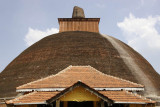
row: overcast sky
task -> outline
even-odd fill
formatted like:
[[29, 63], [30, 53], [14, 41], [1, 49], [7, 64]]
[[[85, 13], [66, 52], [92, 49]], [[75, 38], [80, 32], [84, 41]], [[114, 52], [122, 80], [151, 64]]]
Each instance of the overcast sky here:
[[48, 35], [58, 32], [58, 27], [59, 27], [58, 23], [57, 18], [71, 18], [72, 14], [73, 7], [76, 5], [81, 7], [84, 9], [86, 17], [91, 18], [101, 18], [100, 25], [100, 33], [109, 35], [119, 39], [129, 45], [137, 51], [147, 59], [152, 65], [156, 71], [160, 73], [160, 0], [0, 0], [0, 72], [15, 58], [24, 50], [35, 42]]

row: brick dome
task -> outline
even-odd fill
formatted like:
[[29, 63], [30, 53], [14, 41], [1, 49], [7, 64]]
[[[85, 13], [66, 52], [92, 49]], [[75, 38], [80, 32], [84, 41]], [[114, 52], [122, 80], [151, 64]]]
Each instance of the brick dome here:
[[55, 74], [64, 69], [70, 65], [89, 65], [104, 73], [131, 81], [137, 83], [144, 85], [145, 87], [144, 95], [148, 96], [155, 95], [160, 95], [160, 76], [153, 68], [148, 61], [143, 58], [140, 54], [124, 43], [110, 36], [105, 35], [101, 35], [100, 33], [87, 32], [83, 31], [71, 31], [69, 32], [63, 32], [51, 35], [44, 38], [31, 46], [25, 50], [8, 65], [0, 74], [0, 98], [5, 97], [11, 97], [17, 95], [15, 88], [19, 86], [38, 79], [54, 74]]

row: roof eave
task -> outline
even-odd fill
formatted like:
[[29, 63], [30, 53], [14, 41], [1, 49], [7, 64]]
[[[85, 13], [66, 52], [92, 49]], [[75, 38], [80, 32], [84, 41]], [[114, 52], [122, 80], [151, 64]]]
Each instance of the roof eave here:
[[120, 102], [117, 101], [113, 103], [124, 104], [149, 104], [145, 102]]
[[[133, 88], [135, 87], [131, 88], [122, 88], [124, 87], [120, 88], [110, 88], [106, 87], [108, 88], [92, 88], [98, 91], [105, 91], [103, 90], [108, 91], [118, 91], [122, 90], [133, 91], [144, 91], [144, 88], [140, 87], [142, 88], [137, 87], [139, 88]], [[62, 91], [66, 88], [34, 88], [32, 89], [17, 89], [16, 92], [25, 92], [38, 91]]]
[[47, 104], [46, 100], [45, 102], [40, 102], [28, 103], [15, 103], [12, 105], [27, 105], [40, 104]]

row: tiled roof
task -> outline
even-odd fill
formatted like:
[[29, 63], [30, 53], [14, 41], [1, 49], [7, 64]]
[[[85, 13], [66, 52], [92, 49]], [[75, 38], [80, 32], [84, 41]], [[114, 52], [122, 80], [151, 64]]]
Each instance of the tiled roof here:
[[154, 103], [156, 102], [149, 99], [145, 99], [147, 98], [141, 96], [137, 94], [134, 94], [130, 92], [126, 91], [122, 90], [124, 91], [99, 91], [99, 93], [103, 94], [105, 96], [114, 101], [114, 103], [143, 103], [141, 104], [146, 103]]
[[50, 97], [52, 97], [58, 94], [60, 92], [31, 92], [31, 93], [24, 95], [21, 96], [9, 101], [7, 101], [7, 104], [16, 104], [14, 105], [19, 104], [44, 104], [47, 102], [45, 101], [52, 98]]
[[[130, 92], [124, 91], [98, 91], [99, 93], [104, 95], [105, 96], [109, 99], [113, 101], [115, 102], [113, 103], [125, 103], [140, 104], [155, 103], [154, 101], [150, 101], [149, 99], [144, 99], [146, 98], [141, 97], [138, 95], [136, 95]], [[24, 95], [14, 99], [7, 102], [9, 104], [23, 104], [21, 105], [26, 104], [46, 104], [46, 101], [57, 95], [57, 94], [61, 92], [33, 92], [31, 93], [30, 93], [26, 95]]]
[[94, 88], [129, 88], [142, 88], [145, 86], [128, 81], [115, 77], [105, 74], [104, 74], [101, 72], [90, 66], [70, 66], [68, 67], [62, 71], [55, 75], [52, 75], [48, 77], [41, 79], [38, 80], [30, 83], [25, 84], [21, 86], [17, 87], [17, 89], [29, 89], [46, 88], [65, 88], [71, 86], [71, 85], [79, 80], [85, 83], [91, 87]]
[[155, 103], [155, 102], [145, 98], [139, 96], [139, 95], [131, 93], [132, 92], [124, 91], [125, 90], [117, 91], [97, 91], [86, 84], [82, 82], [79, 81], [73, 84], [69, 87], [62, 91], [52, 91], [46, 92], [48, 91], [41, 92], [37, 92], [37, 91], [29, 93], [30, 94], [23, 95], [19, 97], [9, 101], [7, 101], [7, 104], [15, 104], [13, 105], [20, 104], [45, 104], [50, 103], [60, 98], [66, 94], [66, 93], [73, 92], [71, 91], [78, 87], [82, 87], [87, 90], [94, 94], [98, 97], [104, 100], [104, 101], [116, 103], [125, 103], [140, 104]]

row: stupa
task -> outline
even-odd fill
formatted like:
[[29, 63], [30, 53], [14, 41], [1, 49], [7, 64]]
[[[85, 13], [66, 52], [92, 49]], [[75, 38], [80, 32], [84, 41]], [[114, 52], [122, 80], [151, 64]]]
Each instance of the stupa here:
[[[121, 87], [117, 87], [121, 90], [126, 91], [128, 88], [130, 92], [139, 94], [145, 97], [155, 100], [148, 103], [159, 102], [160, 90], [160, 76], [154, 69], [148, 61], [131, 47], [119, 40], [111, 36], [106, 35], [99, 33], [99, 26], [100, 18], [85, 18], [83, 9], [76, 6], [73, 11], [72, 18], [58, 18], [59, 26], [59, 33], [47, 36], [34, 44], [25, 50], [10, 63], [0, 74], [0, 92], [1, 104], [0, 106], [7, 102], [7, 100], [11, 100], [8, 103], [14, 102], [16, 97], [23, 96], [28, 92], [37, 91], [32, 86], [29, 88], [17, 88], [31, 83], [34, 81], [38, 81], [51, 75], [55, 75], [69, 66], [81, 66], [82, 68], [85, 66], [89, 66], [106, 75], [113, 76], [113, 77], [123, 81], [128, 81], [129, 83], [138, 84], [133, 87], [126, 86], [125, 88]], [[69, 84], [65, 87], [58, 86], [53, 88], [61, 88], [62, 93], [58, 94], [55, 98], [59, 98], [59, 95], [63, 95], [74, 87], [79, 86], [83, 88], [82, 90], [87, 89], [89, 93], [93, 92], [95, 96], [100, 99], [106, 101], [112, 102], [113, 98], [107, 99], [107, 95], [102, 92], [97, 92], [96, 88], [98, 89], [99, 87], [95, 87], [83, 81], [79, 80], [72, 83], [73, 84]], [[112, 105], [112, 103], [108, 103], [108, 107]], [[81, 74], [81, 69], [78, 73]], [[45, 87], [37, 87], [40, 88], [47, 88]], [[66, 81], [60, 79], [59, 81]], [[25, 89], [31, 91], [24, 91]], [[74, 76], [69, 78], [75, 78]], [[108, 87], [102, 87], [108, 89]], [[16, 93], [20, 91], [22, 93]], [[19, 105], [22, 102], [18, 102]], [[105, 106], [102, 103], [101, 106]], [[55, 89], [51, 89], [52, 91]]]

